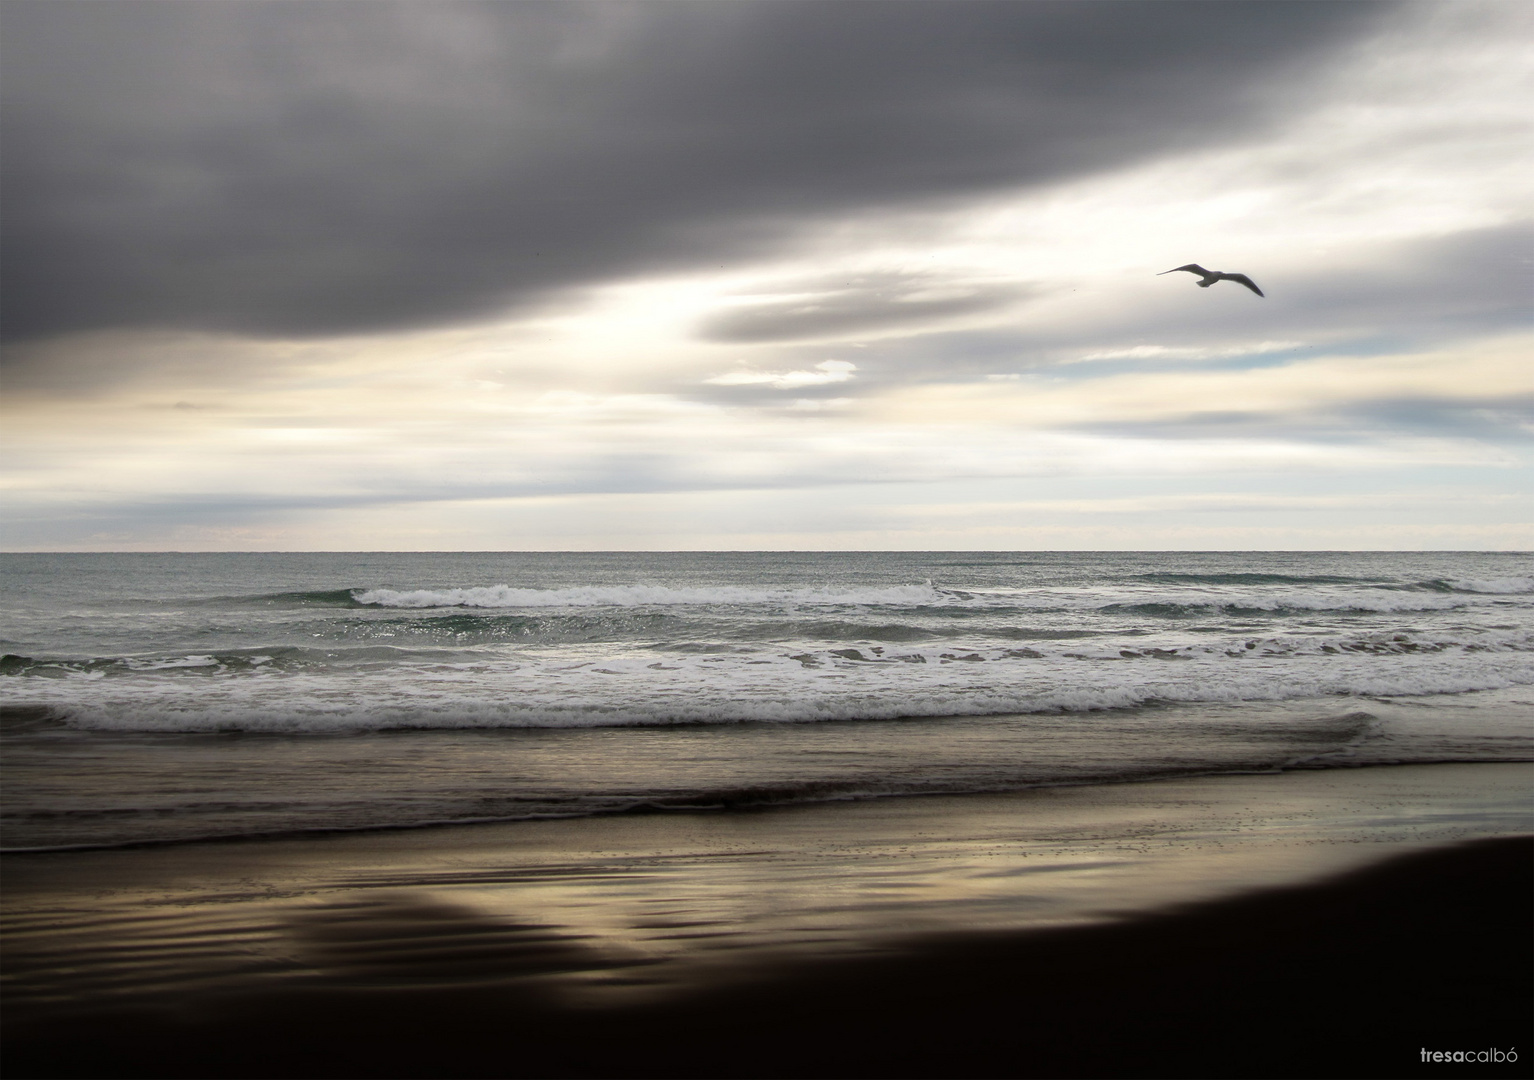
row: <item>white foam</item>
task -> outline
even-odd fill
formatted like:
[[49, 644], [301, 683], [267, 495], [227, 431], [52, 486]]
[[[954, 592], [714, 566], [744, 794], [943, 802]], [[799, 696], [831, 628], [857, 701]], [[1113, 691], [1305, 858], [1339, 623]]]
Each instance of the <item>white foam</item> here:
[[[543, 589], [522, 588], [505, 585], [403, 590], [382, 587], [353, 591], [357, 603], [385, 608], [422, 609], [458, 607], [483, 609], [622, 608], [689, 605], [798, 607], [837, 606], [1098, 611], [1105, 608], [1160, 606], [1212, 611], [1295, 611], [1385, 613], [1450, 610], [1485, 603], [1472, 595], [1453, 595], [1381, 588], [1327, 586], [1298, 589], [1291, 587], [1121, 587], [965, 590], [941, 588], [927, 583], [878, 587], [746, 587], [724, 586], [682, 588], [634, 584]], [[1511, 578], [1485, 582], [1462, 582], [1464, 593], [1516, 594], [1523, 579]]]
[[1476, 597], [1370, 587], [1319, 586], [1299, 589], [1289, 586], [1255, 586], [1214, 588], [1201, 586], [1175, 590], [1160, 589], [1117, 596], [1110, 602], [1122, 606], [1145, 606], [1160, 605], [1221, 612], [1258, 611], [1280, 613], [1285, 611], [1348, 612], [1386, 614], [1419, 611], [1445, 611], [1485, 604]]
[[378, 588], [355, 592], [355, 599], [362, 604], [396, 608], [470, 607], [475, 608], [546, 608], [557, 607], [786, 604], [803, 605], [931, 605], [953, 603], [957, 598], [928, 584], [869, 588], [762, 588], [734, 587], [678, 588], [645, 585], [585, 586], [560, 589], [515, 588], [504, 585], [465, 588], [401, 590]]
[[141, 671], [151, 671], [215, 667], [221, 666], [220, 662], [212, 656], [205, 655], [188, 656], [154, 660], [127, 659], [124, 663], [131, 669]]
[[264, 669], [204, 679], [168, 670], [104, 679], [46, 678], [4, 687], [17, 704], [54, 706], [71, 724], [84, 728], [182, 732], [226, 730], [316, 732], [402, 728], [545, 728], [842, 720], [1051, 712], [1072, 713], [1132, 707], [1153, 701], [1177, 703], [1271, 701], [1343, 695], [1427, 695], [1534, 685], [1534, 654], [1507, 643], [1419, 652], [1391, 651], [1391, 642], [1366, 643], [1363, 651], [1326, 652], [1326, 644], [1297, 639], [1291, 649], [1277, 639], [1249, 648], [1237, 641], [1176, 651], [1182, 659], [1097, 646], [1081, 651], [944, 648], [861, 650], [864, 661], [827, 650], [678, 655], [595, 646], [554, 657], [488, 649], [476, 662], [402, 663], [384, 670], [355, 668], [286, 674]]
[[1491, 579], [1450, 579], [1446, 582], [1450, 587], [1460, 591], [1473, 593], [1510, 595], [1534, 593], [1534, 578], [1526, 577], [1506, 577]]
[[1278, 612], [1284, 610], [1389, 613], [1416, 611], [1447, 610], [1471, 605], [1475, 602], [1467, 598], [1376, 589], [1341, 590], [1337, 589], [1317, 589], [1264, 595], [1260, 594], [1222, 598], [1211, 606], [1224, 611], [1248, 609]]

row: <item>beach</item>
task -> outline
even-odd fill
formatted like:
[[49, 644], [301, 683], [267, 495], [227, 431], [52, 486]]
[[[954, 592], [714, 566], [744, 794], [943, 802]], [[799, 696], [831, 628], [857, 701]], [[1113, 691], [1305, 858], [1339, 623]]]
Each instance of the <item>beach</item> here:
[[[1528, 1046], [1532, 765], [1466, 764], [1290, 772], [718, 813], [669, 813], [6, 857], [6, 1069], [11, 1076], [1194, 1075], [1468, 1075], [1417, 1061], [1419, 1052]], [[1486, 1065], [1492, 1075], [1525, 1075], [1526, 1065]]]

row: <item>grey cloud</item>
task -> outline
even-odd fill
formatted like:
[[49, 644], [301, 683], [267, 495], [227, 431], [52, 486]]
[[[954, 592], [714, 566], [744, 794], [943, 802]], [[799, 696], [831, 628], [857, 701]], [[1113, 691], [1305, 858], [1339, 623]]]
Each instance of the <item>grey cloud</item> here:
[[1333, 405], [1323, 410], [1259, 412], [1255, 411], [1191, 412], [1189, 416], [1152, 421], [1076, 425], [1076, 430], [1116, 437], [1194, 440], [1239, 440], [1268, 439], [1347, 446], [1369, 445], [1382, 438], [1419, 437], [1459, 440], [1524, 451], [1531, 445], [1530, 431], [1534, 426], [1534, 396], [1526, 396], [1478, 400], [1405, 397]]
[[5, 391], [14, 400], [34, 395], [78, 397], [109, 396], [130, 385], [180, 396], [190, 391], [198, 394], [219, 393], [268, 385], [325, 363], [322, 347], [309, 343], [274, 350], [254, 341], [230, 335], [180, 331], [147, 330], [120, 332], [107, 331], [13, 343], [6, 348]]
[[499, 477], [451, 480], [436, 476], [427, 479], [368, 467], [363, 490], [333, 490], [314, 493], [255, 491], [240, 493], [184, 493], [170, 496], [133, 494], [74, 503], [63, 508], [53, 502], [27, 504], [15, 499], [0, 524], [0, 548], [12, 550], [60, 542], [118, 543], [162, 535], [165, 528], [270, 526], [307, 512], [568, 495], [661, 494], [698, 491], [779, 490], [887, 480], [882, 464], [849, 455], [830, 475], [822, 458], [798, 462], [792, 468], [770, 467], [746, 473], [719, 469], [717, 460], [705, 454], [627, 453], [620, 455], [597, 455], [544, 465], [538, 476], [510, 474]]
[[[1343, 346], [1361, 351], [1427, 348], [1462, 337], [1515, 330], [1527, 325], [1528, 299], [1534, 292], [1534, 222], [1522, 221], [1443, 235], [1349, 246], [1346, 255], [1297, 258], [1285, 252], [1274, 252], [1275, 266], [1243, 266], [1267, 293], [1265, 301], [1245, 295], [1251, 304], [1226, 303], [1198, 290], [1188, 275], [1165, 278], [1167, 291], [1154, 308], [1141, 307], [1104, 326], [1087, 352], [1152, 343], [1167, 345], [1216, 345], [1230, 341], [1297, 340], [1329, 347]], [[1068, 343], [1082, 349], [1081, 336]]]
[[1352, 410], [1350, 416], [1358, 425], [1384, 430], [1454, 436], [1491, 443], [1527, 446], [1534, 442], [1534, 393], [1519, 396], [1489, 399], [1479, 402], [1460, 399], [1449, 401], [1427, 398], [1404, 398], [1372, 402]]
[[[1388, 18], [1390, 4], [698, 2], [638, 3], [172, 3], [159, 0], [16, 1], [4, 6], [4, 329], [13, 340], [116, 327], [185, 328], [276, 335], [313, 335], [442, 322], [536, 300], [554, 289], [640, 270], [690, 267], [766, 249], [830, 214], [1059, 179], [1240, 135], [1303, 106], [1304, 73]], [[766, 322], [716, 333], [773, 333]]]
[[[896, 383], [980, 379], [989, 374], [1043, 369], [1066, 379], [1092, 378], [1116, 370], [1157, 370], [1181, 367], [1244, 366], [1285, 362], [1314, 348], [1361, 353], [1430, 349], [1464, 338], [1515, 331], [1528, 326], [1529, 297], [1534, 294], [1534, 223], [1524, 221], [1441, 236], [1354, 246], [1344, 259], [1292, 262], [1276, 267], [1244, 266], [1269, 294], [1264, 301], [1243, 292], [1235, 304], [1197, 289], [1189, 276], [1163, 279], [1166, 289], [1151, 302], [1111, 304], [1093, 315], [1091, 326], [1036, 327], [1030, 324], [1025, 309], [1016, 326], [946, 333], [939, 332], [871, 342], [857, 354], [861, 388]], [[1176, 354], [1062, 365], [1093, 353], [1151, 345], [1216, 352], [1231, 345], [1256, 345], [1264, 341], [1303, 342], [1299, 349], [1243, 356], [1183, 359]]]
[[746, 343], [830, 339], [863, 335], [1006, 307], [1026, 298], [1030, 289], [1019, 284], [967, 283], [924, 274], [876, 273], [853, 276], [780, 283], [777, 290], [788, 298], [748, 304], [711, 316], [700, 328], [701, 337], [715, 341]]
[[[1528, 297], [1534, 293], [1534, 222], [1351, 248], [1347, 259], [1252, 273], [1268, 288], [1268, 299], [1226, 306], [1186, 282], [1183, 291], [1172, 278], [1153, 306], [1113, 305], [1093, 315], [1091, 326], [1031, 327], [1025, 306], [1015, 325], [952, 331], [938, 330], [871, 340], [856, 350], [830, 352], [822, 345], [786, 345], [774, 353], [774, 367], [806, 369], [832, 355], [858, 364], [855, 381], [793, 390], [793, 398], [862, 397], [901, 385], [979, 381], [1001, 373], [1034, 373], [1047, 378], [1085, 381], [1120, 372], [1280, 365], [1320, 355], [1428, 350], [1528, 326]], [[1533, 419], [1521, 401], [1405, 400], [1360, 403], [1324, 416], [1213, 414], [1196, 408], [1188, 418], [1142, 423], [1118, 419], [1103, 433], [1137, 433], [1150, 437], [1226, 438], [1268, 435], [1347, 442], [1365, 441], [1388, 429], [1503, 442], [1526, 441]], [[784, 392], [756, 386], [675, 388], [695, 398], [781, 409]], [[1168, 354], [1066, 364], [1093, 352], [1121, 350], [1144, 344], [1172, 347]], [[1222, 350], [1273, 342], [1300, 342], [1296, 347], [1220, 357]], [[1190, 358], [1176, 350], [1207, 351]]]
[[1534, 295], [1534, 221], [1519, 221], [1510, 224], [1388, 244], [1358, 251], [1349, 261], [1318, 259], [1308, 266], [1287, 268], [1275, 282], [1283, 295], [1283, 315], [1298, 325], [1302, 319], [1356, 333], [1371, 329], [1413, 340], [1514, 329], [1528, 326], [1529, 298]]

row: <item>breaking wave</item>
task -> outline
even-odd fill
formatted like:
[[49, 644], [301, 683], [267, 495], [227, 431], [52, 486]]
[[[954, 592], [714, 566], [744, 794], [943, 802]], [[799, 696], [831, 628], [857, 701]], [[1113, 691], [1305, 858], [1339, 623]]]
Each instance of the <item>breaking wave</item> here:
[[751, 605], [756, 604], [894, 606], [918, 606], [962, 602], [969, 594], [941, 591], [930, 584], [873, 588], [765, 588], [733, 587], [679, 588], [643, 585], [587, 586], [559, 589], [514, 588], [504, 585], [465, 588], [400, 590], [381, 588], [354, 591], [352, 595], [358, 604], [391, 608], [424, 608], [457, 607], [473, 608], [616, 607], [688, 605]]
[[456, 661], [364, 662], [323, 668], [315, 657], [290, 654], [286, 664], [250, 656], [194, 655], [102, 668], [10, 658], [36, 678], [8, 680], [18, 703], [49, 708], [50, 716], [77, 728], [168, 732], [249, 731], [304, 733], [433, 728], [577, 728], [855, 720], [1121, 710], [1157, 703], [1276, 701], [1315, 697], [1450, 694], [1534, 684], [1534, 644], [1525, 639], [1463, 643], [1380, 635], [1359, 639], [1287, 637], [1172, 647], [1113, 648], [1111, 643], [1052, 647], [851, 647], [788, 651], [723, 646], [557, 658], [470, 653]]
[[1516, 595], [1534, 593], [1534, 577], [1505, 577], [1496, 579], [1476, 580], [1448, 579], [1441, 583], [1453, 591], [1477, 594]]
[[696, 589], [641, 585], [587, 586], [559, 589], [518, 588], [505, 585], [439, 589], [362, 588], [349, 594], [357, 606], [388, 609], [513, 609], [725, 606], [733, 608], [860, 607], [923, 609], [939, 608], [1029, 612], [1069, 610], [1124, 612], [1171, 617], [1212, 612], [1277, 614], [1326, 611], [1373, 613], [1446, 610], [1482, 603], [1481, 596], [1520, 594], [1527, 579], [1456, 583], [1455, 588], [1321, 587], [1305, 589], [1286, 588], [1135, 590], [1101, 588], [967, 591], [926, 584], [863, 588], [804, 587], [792, 588], [709, 587]]

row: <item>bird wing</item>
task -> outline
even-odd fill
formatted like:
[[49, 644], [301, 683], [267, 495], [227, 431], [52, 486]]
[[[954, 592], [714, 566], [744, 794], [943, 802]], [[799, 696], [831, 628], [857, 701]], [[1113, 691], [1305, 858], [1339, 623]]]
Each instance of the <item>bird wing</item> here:
[[1204, 268], [1197, 264], [1187, 264], [1159, 274], [1155, 276], [1162, 276], [1167, 273], [1182, 271], [1188, 271], [1208, 277], [1211, 273]]
[[1262, 291], [1249, 277], [1244, 274], [1238, 273], [1226, 273], [1219, 276], [1223, 279], [1233, 281], [1243, 285], [1250, 289], [1260, 297], [1266, 296]]

